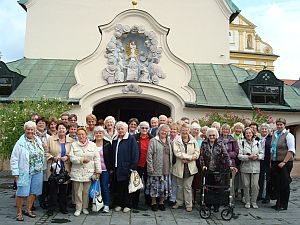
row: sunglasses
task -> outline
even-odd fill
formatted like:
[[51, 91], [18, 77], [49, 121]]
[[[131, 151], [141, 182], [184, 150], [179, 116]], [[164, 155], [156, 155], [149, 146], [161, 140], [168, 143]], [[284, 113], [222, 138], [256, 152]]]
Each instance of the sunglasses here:
[[210, 137], [215, 137], [217, 135], [207, 135]]
[[139, 129], [148, 129], [148, 127], [142, 127]]

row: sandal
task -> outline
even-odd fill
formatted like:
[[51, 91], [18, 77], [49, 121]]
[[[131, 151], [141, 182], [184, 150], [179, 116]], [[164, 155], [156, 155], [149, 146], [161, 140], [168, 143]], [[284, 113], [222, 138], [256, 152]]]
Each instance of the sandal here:
[[17, 214], [16, 220], [19, 221], [24, 221], [23, 215], [21, 214]]
[[36, 218], [37, 216], [37, 215], [32, 213], [32, 211], [27, 211], [29, 212], [25, 212], [25, 215], [31, 218]]

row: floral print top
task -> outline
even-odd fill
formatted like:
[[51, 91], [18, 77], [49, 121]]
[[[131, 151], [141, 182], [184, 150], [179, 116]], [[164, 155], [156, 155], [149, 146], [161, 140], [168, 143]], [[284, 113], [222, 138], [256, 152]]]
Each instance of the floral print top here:
[[37, 140], [35, 136], [35, 139], [33, 144], [27, 137], [25, 137], [27, 146], [27, 148], [29, 151], [29, 171], [30, 175], [36, 174], [41, 172], [43, 171], [44, 155], [44, 149], [39, 145]]

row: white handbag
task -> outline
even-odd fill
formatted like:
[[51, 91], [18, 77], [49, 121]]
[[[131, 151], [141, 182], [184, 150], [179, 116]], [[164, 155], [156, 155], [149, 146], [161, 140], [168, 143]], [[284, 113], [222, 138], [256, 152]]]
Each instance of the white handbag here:
[[137, 171], [133, 170], [131, 173], [130, 178], [128, 189], [130, 194], [131, 193], [136, 192], [136, 191], [144, 188], [144, 185], [141, 178], [140, 177]]
[[[94, 194], [92, 206], [92, 210], [93, 212], [97, 212], [102, 208], [103, 208], [104, 205], [103, 200], [101, 194], [100, 181], [98, 180], [97, 179], [96, 184], [94, 187]], [[98, 191], [100, 192], [96, 191], [96, 185], [100, 185], [97, 187], [99, 187]]]

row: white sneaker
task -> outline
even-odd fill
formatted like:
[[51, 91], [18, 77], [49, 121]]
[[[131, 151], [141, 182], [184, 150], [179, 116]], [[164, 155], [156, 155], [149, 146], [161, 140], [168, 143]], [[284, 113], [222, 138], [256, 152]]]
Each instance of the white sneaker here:
[[259, 208], [257, 204], [258, 203], [252, 203], [252, 207], [255, 209], [258, 209]]
[[89, 213], [90, 212], [86, 209], [84, 209], [82, 210], [85, 215], [88, 215]]
[[116, 208], [115, 206], [115, 211], [118, 212], [119, 212], [123, 209], [119, 206], [117, 206]]
[[109, 206], [104, 206], [103, 211], [105, 213], [109, 213]]
[[131, 209], [127, 207], [126, 206], [123, 210], [124, 213], [126, 213], [130, 211]]
[[82, 210], [76, 210], [74, 214], [74, 216], [78, 217], [79, 215], [80, 217], [81, 211]]
[[246, 203], [245, 206], [245, 208], [250, 209], [250, 203]]

